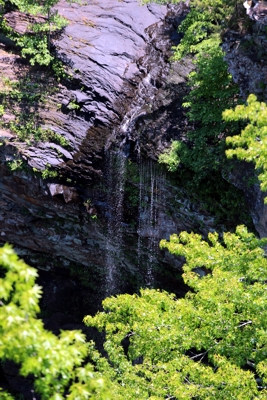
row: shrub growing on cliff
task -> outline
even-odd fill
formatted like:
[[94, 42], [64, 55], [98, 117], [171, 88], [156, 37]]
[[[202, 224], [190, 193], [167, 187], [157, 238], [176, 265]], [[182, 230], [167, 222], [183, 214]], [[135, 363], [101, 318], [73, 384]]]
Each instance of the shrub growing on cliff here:
[[213, 172], [221, 169], [225, 161], [224, 148], [225, 148], [224, 141], [226, 135], [229, 131], [233, 132], [237, 132], [237, 124], [227, 122], [222, 119], [222, 112], [227, 108], [232, 107], [238, 102], [238, 88], [228, 71], [226, 62], [223, 59], [223, 52], [219, 46], [218, 41], [213, 40], [202, 45], [203, 53], [199, 54], [196, 60], [196, 70], [191, 73], [188, 78], [188, 84], [191, 89], [190, 93], [186, 96], [184, 106], [189, 110], [187, 114], [190, 121], [195, 124], [195, 129], [190, 131], [187, 136], [188, 143], [173, 144], [170, 151], [166, 151], [163, 155], [159, 157], [159, 162], [165, 163], [170, 170], [175, 171], [174, 167], [179, 165], [177, 161], [175, 165], [173, 163], [176, 151], [177, 155], [177, 160], [194, 173], [194, 184], [206, 178]]
[[[188, 54], [201, 54], [203, 45], [205, 45], [206, 40], [211, 41], [213, 40], [218, 42], [220, 36], [221, 30], [227, 26], [237, 7], [238, 0], [192, 0], [190, 3], [190, 12], [178, 28], [178, 31], [184, 35], [179, 45], [175, 48], [174, 57], [175, 60], [179, 60], [184, 56]], [[239, 3], [243, 3], [240, 0]]]
[[[225, 139], [227, 135], [239, 133], [240, 127], [240, 122], [222, 120], [222, 112], [227, 108], [233, 107], [239, 102], [238, 87], [233, 81], [228, 71], [227, 65], [223, 58], [224, 54], [217, 42], [206, 40], [202, 53], [195, 59], [196, 69], [188, 76], [188, 84], [191, 90], [185, 98], [184, 106], [188, 109], [187, 115], [194, 128], [189, 130], [184, 141], [174, 141], [169, 149], [159, 157], [159, 162], [164, 163], [170, 171], [175, 172], [175, 178], [194, 196], [197, 192], [197, 198], [203, 202], [207, 210], [213, 213], [219, 218], [230, 223], [234, 220], [240, 223], [250, 224], [246, 212], [242, 212], [246, 208], [242, 194], [222, 177], [227, 175], [230, 164], [225, 155]], [[240, 207], [241, 201], [244, 207]]]
[[[231, 19], [236, 12], [238, 7], [238, 3], [242, 4], [243, 1], [237, 0], [190, 0], [190, 12], [178, 27], [178, 31], [183, 34], [180, 44], [176, 47], [174, 47], [174, 59], [179, 60], [187, 54], [200, 54], [202, 51], [202, 45], [207, 40], [218, 40], [222, 28], [227, 27]], [[169, 3], [169, 0], [158, 0], [157, 3]], [[146, 3], [151, 2], [151, 0], [144, 0], [141, 2]], [[181, 0], [173, 0], [172, 3], [177, 3]]]
[[224, 2], [220, 0], [207, 0], [203, 1], [193, 0], [190, 4], [190, 12], [178, 28], [184, 35], [180, 43], [174, 50], [173, 59], [179, 60], [186, 55], [190, 55], [195, 66], [195, 70], [188, 76], [189, 93], [185, 98], [184, 106], [188, 110], [187, 115], [192, 124], [192, 128], [187, 133], [183, 141], [179, 142], [173, 142], [169, 150], [165, 151], [159, 158], [159, 162], [164, 163], [170, 171], [176, 172], [175, 176], [184, 187], [188, 189], [189, 193], [196, 194], [203, 203], [208, 211], [225, 221], [236, 219], [241, 223], [251, 224], [244, 213], [240, 212], [239, 202], [245, 203], [241, 193], [224, 179], [227, 174], [230, 164], [225, 155], [225, 137], [230, 134], [238, 133], [239, 124], [232, 121], [226, 121], [222, 119], [222, 112], [227, 108], [234, 107], [239, 101], [239, 88], [233, 81], [226, 62], [224, 60], [224, 54], [220, 46], [221, 41], [220, 36], [222, 29], [228, 25], [232, 15], [236, 13], [237, 3], [231, 0]]
[[[28, 32], [22, 35], [16, 33], [3, 22], [3, 27], [6, 31], [9, 37], [13, 39], [22, 50], [21, 51], [23, 57], [29, 57], [31, 64], [49, 65], [54, 58], [50, 52], [50, 37], [52, 33], [63, 28], [69, 24], [67, 20], [58, 14], [57, 10], [52, 9], [58, 2], [60, 0], [45, 0], [41, 2], [26, 0], [10, 0], [11, 5], [12, 4], [21, 12], [36, 18], [35, 22], [30, 23], [30, 18], [29, 21]], [[40, 15], [46, 17], [40, 21]], [[76, 0], [69, 0], [70, 3]]]
[[[175, 171], [175, 165], [171, 165], [177, 151], [176, 167], [180, 163], [193, 172], [195, 184], [204, 179], [212, 173], [222, 167], [224, 156], [224, 138], [231, 125], [222, 119], [222, 112], [227, 108], [235, 106], [238, 100], [238, 87], [233, 81], [228, 71], [228, 67], [223, 58], [224, 54], [220, 46], [220, 33], [234, 13], [238, 2], [231, 0], [206, 0], [202, 1], [192, 0], [190, 4], [190, 11], [177, 30], [185, 35], [179, 44], [174, 50], [173, 60], [179, 60], [186, 55], [195, 55], [193, 62], [197, 68], [189, 74], [188, 81], [190, 92], [185, 98], [184, 106], [189, 109], [187, 115], [190, 121], [194, 123], [195, 129], [188, 133], [189, 146], [182, 142], [180, 145], [173, 143], [170, 152], [165, 152], [158, 160], [165, 163], [171, 171]], [[233, 123], [230, 131], [234, 130]]]

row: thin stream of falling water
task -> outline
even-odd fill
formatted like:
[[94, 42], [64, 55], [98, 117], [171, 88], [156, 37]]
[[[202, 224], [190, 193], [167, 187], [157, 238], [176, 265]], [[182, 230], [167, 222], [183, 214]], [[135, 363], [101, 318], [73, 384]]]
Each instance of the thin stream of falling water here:
[[144, 189], [144, 184], [145, 186], [144, 177], [144, 166], [142, 158], [140, 158], [139, 163], [139, 194], [138, 221], [138, 232], [137, 230], [138, 236], [138, 266], [140, 270], [141, 262], [142, 242], [142, 214], [143, 206], [144, 198], [143, 200], [144, 194], [143, 195]]
[[[146, 161], [140, 160], [139, 166], [140, 174], [139, 199], [139, 216], [138, 239], [138, 265], [140, 269], [145, 263], [145, 283], [147, 287], [153, 287], [154, 281], [154, 273], [153, 271], [157, 256], [159, 252], [160, 229], [159, 222], [159, 206], [164, 208], [165, 194], [165, 184], [166, 178], [162, 170], [154, 161], [150, 160]], [[147, 256], [144, 264], [144, 252]]]
[[155, 201], [154, 197], [157, 192], [157, 188], [155, 186], [156, 182], [157, 184], [156, 174], [155, 170], [154, 163], [150, 160], [150, 201], [149, 222], [148, 220], [149, 227], [148, 250], [148, 261], [146, 273], [146, 286], [150, 287], [153, 286], [153, 270], [154, 256], [155, 238], [154, 231], [156, 227], [156, 216]]
[[116, 292], [116, 272], [120, 257], [123, 238], [122, 232], [123, 212], [124, 189], [125, 181], [126, 158], [122, 151], [119, 151], [106, 153], [107, 159], [107, 203], [108, 207], [107, 214], [108, 219], [107, 226], [106, 260], [106, 266], [107, 270], [106, 279], [106, 296], [110, 296]]

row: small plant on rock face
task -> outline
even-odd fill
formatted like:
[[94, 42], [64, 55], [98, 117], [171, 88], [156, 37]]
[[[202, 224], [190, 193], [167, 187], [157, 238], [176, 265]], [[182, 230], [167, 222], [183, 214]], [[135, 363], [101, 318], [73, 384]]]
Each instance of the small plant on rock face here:
[[23, 160], [19, 159], [18, 160], [14, 160], [9, 162], [7, 162], [7, 164], [10, 170], [13, 171], [22, 170], [24, 165]]
[[182, 145], [182, 143], [177, 141], [173, 141], [170, 148], [164, 151], [159, 157], [159, 163], [165, 164], [170, 172], [172, 172], [176, 171], [180, 163], [180, 159], [178, 153]]
[[46, 164], [46, 168], [45, 169], [41, 171], [41, 175], [43, 179], [54, 178], [56, 178], [58, 176], [58, 172], [54, 170], [51, 170], [51, 166], [50, 164]]
[[[50, 52], [50, 42], [52, 33], [65, 27], [68, 23], [66, 19], [59, 15], [57, 11], [52, 11], [52, 7], [58, 3], [58, 0], [45, 0], [41, 2], [33, 2], [30, 0], [11, 0], [10, 2], [22, 12], [32, 16], [35, 21], [29, 25], [28, 30], [25, 34], [19, 35], [4, 23], [4, 27], [10, 37], [14, 40], [21, 49], [21, 53], [23, 57], [29, 57], [31, 65], [37, 64], [42, 65], [49, 65], [54, 58], [54, 57]], [[38, 21], [38, 18], [41, 14], [45, 17], [40, 23], [40, 17]]]
[[78, 104], [74, 101], [70, 101], [67, 107], [69, 110], [78, 110], [80, 109], [80, 105]]

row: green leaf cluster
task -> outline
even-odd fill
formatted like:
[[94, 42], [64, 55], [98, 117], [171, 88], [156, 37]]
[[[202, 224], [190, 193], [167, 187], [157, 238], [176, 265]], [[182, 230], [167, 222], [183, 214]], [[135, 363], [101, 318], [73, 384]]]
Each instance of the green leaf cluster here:
[[[89, 363], [85, 364], [85, 360], [93, 351], [92, 344], [86, 343], [84, 335], [79, 331], [63, 331], [58, 337], [44, 329], [42, 321], [36, 317], [40, 310], [39, 305], [39, 300], [41, 296], [41, 288], [35, 284], [37, 273], [35, 269], [31, 268], [21, 260], [17, 256], [9, 245], [5, 245], [0, 251], [0, 268], [5, 271], [4, 277], [0, 278], [0, 357], [1, 361], [11, 360], [20, 365], [20, 375], [25, 376], [32, 376], [34, 380], [34, 385], [37, 392], [41, 394], [43, 400], [60, 400], [66, 398], [75, 400], [90, 399], [108, 399], [103, 379], [95, 373], [93, 365]], [[1, 391], [1, 397], [9, 400], [14, 397]]]
[[233, 219], [239, 223], [251, 224], [247, 217], [246, 206], [241, 193], [223, 178], [228, 175], [231, 164], [227, 159], [225, 153], [226, 146], [225, 141], [226, 136], [237, 134], [241, 130], [242, 121], [224, 121], [221, 114], [225, 109], [233, 107], [239, 103], [238, 86], [234, 83], [223, 58], [224, 54], [217, 41], [210, 39], [202, 43], [203, 52], [198, 55], [195, 60], [196, 68], [188, 77], [188, 84], [191, 90], [185, 98], [184, 107], [188, 110], [187, 115], [193, 126], [182, 141], [173, 141], [169, 149], [162, 153], [159, 158], [159, 162], [165, 164], [168, 170], [174, 173], [174, 177], [188, 192], [194, 198], [197, 192], [197, 199], [203, 203], [206, 209], [222, 221], [229, 221], [230, 225]]
[[185, 97], [184, 107], [189, 109], [187, 115], [190, 121], [195, 124], [195, 129], [189, 132], [187, 136], [187, 143], [173, 142], [172, 147], [159, 157], [159, 162], [165, 163], [170, 171], [175, 171], [180, 163], [188, 169], [192, 170], [195, 174], [195, 183], [204, 179], [213, 171], [220, 169], [225, 158], [224, 151], [224, 139], [229, 131], [233, 132], [237, 131], [238, 125], [224, 121], [222, 118], [222, 113], [226, 108], [233, 107], [238, 101], [238, 87], [233, 82], [232, 78], [227, 69], [227, 65], [223, 59], [224, 54], [219, 45], [219, 40], [215, 41], [211, 39], [205, 42], [202, 46], [203, 52], [195, 59], [196, 70], [191, 73], [188, 78], [188, 84], [191, 89], [190, 93]]
[[[232, 137], [227, 137], [226, 142], [233, 147], [233, 149], [229, 149], [225, 152], [230, 159], [235, 156], [239, 159], [254, 163], [259, 172], [259, 179], [261, 182], [261, 188], [265, 193], [267, 190], [267, 107], [266, 103], [257, 101], [256, 95], [251, 94], [248, 98], [246, 105], [239, 105], [233, 110], [226, 110], [223, 114], [224, 119], [227, 121], [245, 121], [247, 125], [242, 131], [240, 135], [236, 135]], [[267, 203], [267, 198], [265, 198], [265, 203]]]
[[[238, 7], [238, 3], [243, 3], [239, 0], [190, 0], [190, 11], [186, 17], [178, 27], [178, 32], [182, 33], [183, 37], [178, 46], [173, 47], [174, 53], [173, 60], [179, 60], [189, 54], [201, 54], [203, 44], [205, 45], [205, 40], [213, 40], [217, 41], [222, 30], [223, 29], [228, 26], [231, 19], [235, 13]], [[169, 0], [158, 0], [157, 3], [169, 3]], [[142, 3], [146, 3], [151, 2], [151, 0], [143, 0]], [[178, 0], [175, 0], [170, 3], [178, 3]]]
[[198, 198], [204, 205], [207, 211], [215, 215], [218, 220], [232, 220], [237, 217], [239, 223], [251, 224], [239, 205], [240, 201], [246, 207], [241, 193], [222, 177], [227, 177], [231, 164], [227, 159], [225, 153], [225, 137], [236, 134], [240, 131], [241, 121], [227, 121], [222, 118], [222, 112], [226, 109], [234, 107], [240, 103], [238, 86], [234, 83], [232, 77], [229, 73], [227, 64], [224, 60], [224, 53], [220, 45], [221, 41], [220, 33], [228, 24], [235, 12], [238, 3], [231, 1], [224, 2], [220, 0], [206, 0], [202, 2], [194, 0], [190, 3], [190, 12], [179, 27], [179, 31], [185, 34], [179, 45], [174, 50], [174, 60], [179, 60], [186, 55], [190, 55], [195, 66], [195, 70], [188, 75], [188, 84], [190, 91], [186, 97], [183, 105], [187, 111], [187, 115], [192, 127], [181, 141], [174, 141], [168, 149], [160, 155], [159, 162], [165, 164], [168, 170], [175, 173], [174, 177], [189, 193], [194, 198], [196, 192]]
[[213, 40], [217, 41], [219, 37], [219, 34], [224, 27], [228, 24], [230, 19], [234, 13], [237, 5], [237, 1], [229, 0], [225, 1], [221, 0], [192, 0], [190, 3], [190, 12], [185, 19], [179, 26], [178, 31], [184, 34], [179, 45], [174, 48], [174, 60], [179, 60], [188, 54], [201, 54], [203, 44], [205, 45], [205, 40]]
[[[54, 57], [50, 51], [50, 39], [52, 33], [61, 29], [68, 25], [68, 21], [66, 19], [59, 15], [57, 10], [52, 9], [58, 2], [58, 0], [45, 0], [41, 2], [29, 0], [10, 0], [10, 3], [20, 12], [29, 14], [37, 18], [35, 23], [29, 24], [28, 28], [30, 32], [20, 35], [15, 32], [5, 24], [4, 18], [2, 24], [2, 29], [4, 29], [9, 37], [14, 40], [21, 49], [21, 53], [23, 57], [28, 57], [31, 65], [37, 64], [47, 66], [54, 61]], [[43, 15], [46, 19], [42, 22], [38, 22], [38, 16]]]

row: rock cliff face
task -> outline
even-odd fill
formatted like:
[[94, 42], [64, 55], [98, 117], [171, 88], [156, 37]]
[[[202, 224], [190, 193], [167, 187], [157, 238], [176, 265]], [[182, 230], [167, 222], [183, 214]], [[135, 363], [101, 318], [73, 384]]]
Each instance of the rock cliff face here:
[[[186, 91], [186, 76], [192, 67], [189, 60], [178, 66], [170, 65], [171, 46], [178, 42], [177, 26], [188, 10], [184, 4], [168, 7], [155, 5], [141, 6], [135, 1], [102, 0], [95, 3], [71, 4], [61, 1], [58, 6], [59, 12], [70, 21], [65, 31], [53, 39], [54, 52], [66, 63], [71, 78], [58, 85], [45, 75], [45, 71], [32, 70], [16, 55], [1, 50], [1, 65], [10, 81], [26, 76], [40, 80], [45, 93], [44, 100], [35, 105], [35, 110], [43, 127], [51, 130], [68, 141], [68, 147], [48, 140], [44, 143], [31, 138], [19, 142], [13, 131], [3, 129], [0, 133], [3, 144], [0, 148], [0, 185], [1, 189], [0, 228], [1, 242], [11, 242], [25, 259], [42, 269], [65, 274], [70, 272], [104, 296], [118, 290], [126, 290], [144, 284], [151, 284], [152, 265], [164, 261], [166, 266], [170, 264], [169, 256], [159, 253], [158, 244], [160, 239], [180, 230], [201, 227], [204, 233], [209, 228], [204, 226], [205, 217], [199, 215], [183, 197], [182, 193], [171, 188], [161, 173], [149, 158], [154, 158], [172, 139], [181, 137], [186, 129], [186, 120], [181, 108], [182, 97]], [[48, 168], [57, 171], [59, 177], [43, 179], [35, 171], [43, 171]], [[16, 121], [16, 114], [6, 110], [3, 118], [5, 122]], [[16, 16], [12, 15], [12, 22], [20, 30], [20, 21], [13, 21]], [[16, 111], [23, 111], [23, 105], [15, 104]], [[127, 158], [134, 161], [134, 172]], [[180, 264], [177, 260], [174, 264], [179, 268]], [[114, 159], [120, 160], [114, 166]], [[107, 289], [110, 283], [113, 290]]]
[[24, 153], [28, 158], [29, 165], [39, 169], [44, 169], [48, 157], [50, 164], [64, 175], [79, 177], [88, 181], [97, 178], [103, 174], [103, 160], [104, 150], [113, 133], [119, 130], [125, 117], [137, 119], [137, 115], [133, 117], [133, 112], [137, 112], [139, 116], [147, 113], [148, 104], [151, 104], [151, 96], [155, 96], [169, 70], [168, 59], [172, 42], [172, 35], [176, 39], [175, 26], [186, 10], [182, 5], [175, 9], [157, 5], [141, 6], [135, 1], [124, 1], [111, 0], [79, 5], [59, 2], [59, 12], [70, 22], [63, 34], [53, 40], [53, 45], [59, 58], [66, 63], [73, 78], [67, 87], [60, 87], [59, 92], [50, 99], [50, 104], [46, 105], [47, 109], [39, 111], [46, 127], [61, 135], [71, 143], [71, 152], [61, 151], [63, 155], [61, 160], [49, 145], [25, 149]]
[[[215, 227], [215, 221], [198, 206], [192, 205], [183, 191], [172, 186], [162, 171], [153, 161], [171, 140], [182, 138], [189, 128], [181, 106], [183, 97], [187, 91], [186, 76], [193, 69], [189, 60], [170, 65], [171, 46], [178, 43], [177, 26], [189, 10], [184, 3], [176, 6], [140, 5], [135, 1], [100, 0], [96, 3], [70, 4], [64, 1], [59, 3], [57, 10], [70, 21], [65, 31], [53, 38], [53, 47], [59, 58], [64, 61], [72, 78], [57, 84], [42, 70], [31, 69], [15, 54], [7, 52], [3, 46], [0, 50], [0, 63], [6, 78], [12, 81], [26, 76], [32, 78], [30, 91], [34, 92], [33, 82], [38, 78], [45, 93], [41, 101], [33, 105], [40, 124], [67, 141], [68, 146], [48, 140], [41, 142], [31, 138], [19, 142], [13, 131], [1, 129], [0, 166], [0, 241], [13, 243], [18, 252], [32, 264], [51, 273], [71, 274], [103, 297], [116, 291], [131, 290], [142, 285], [155, 285], [159, 279], [169, 285], [168, 274], [180, 271], [181, 262], [158, 250], [159, 240], [182, 230], [194, 230], [205, 234]], [[55, 179], [43, 174], [43, 179], [36, 172], [50, 169], [59, 173]], [[3, 116], [4, 121], [16, 121], [16, 114], [9, 109]], [[15, 111], [26, 111], [21, 104], [14, 104]], [[11, 22], [20, 29], [19, 21], [15, 21]], [[174, 286], [169, 290], [180, 290]]]

